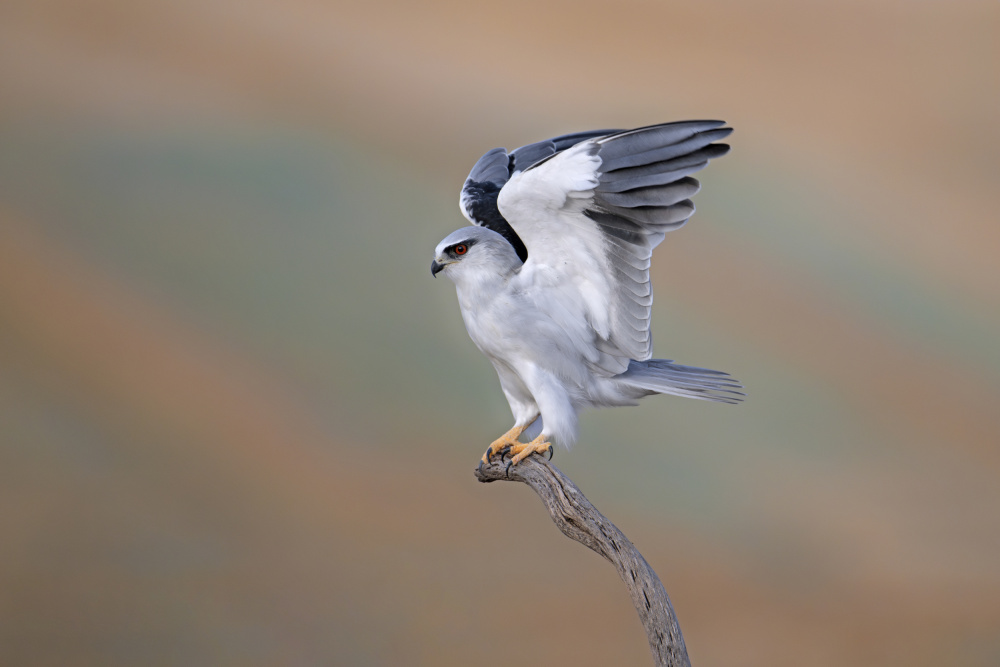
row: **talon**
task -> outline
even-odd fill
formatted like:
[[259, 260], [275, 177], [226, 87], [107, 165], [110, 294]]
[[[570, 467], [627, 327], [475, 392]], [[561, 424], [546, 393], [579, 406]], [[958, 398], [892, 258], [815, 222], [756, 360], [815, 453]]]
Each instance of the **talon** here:
[[511, 460], [513, 465], [518, 465], [526, 458], [531, 455], [536, 453], [542, 455], [549, 453], [550, 459], [553, 452], [552, 444], [546, 441], [541, 434], [536, 439], [529, 443], [521, 443], [514, 448], [514, 454]]
[[543, 454], [547, 452], [550, 461], [554, 453], [551, 444], [544, 441], [543, 437], [539, 436], [529, 443], [523, 443], [518, 440], [525, 427], [516, 425], [512, 429], [491, 444], [487, 449], [482, 458], [482, 464], [493, 465], [493, 455], [499, 455], [500, 464], [507, 462], [505, 474], [509, 479], [509, 470], [512, 465], [517, 465], [526, 457], [533, 453]]
[[484, 463], [491, 464], [493, 456], [499, 454], [501, 463], [511, 454], [512, 446], [518, 452], [517, 445], [519, 445], [518, 438], [523, 431], [525, 427], [515, 425], [506, 433], [492, 443], [486, 451], [482, 459]]

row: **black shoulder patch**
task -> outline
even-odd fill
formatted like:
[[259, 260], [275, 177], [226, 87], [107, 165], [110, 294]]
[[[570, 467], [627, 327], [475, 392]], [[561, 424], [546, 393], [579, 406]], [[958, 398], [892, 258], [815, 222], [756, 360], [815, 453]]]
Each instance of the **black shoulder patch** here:
[[617, 130], [598, 130], [564, 135], [551, 139], [522, 146], [509, 153], [501, 148], [492, 149], [483, 155], [473, 168], [463, 187], [462, 204], [466, 214], [475, 224], [492, 230], [500, 234], [512, 245], [522, 262], [527, 261], [528, 253], [523, 242], [500, 212], [497, 203], [500, 190], [515, 171], [523, 171], [542, 163], [556, 154], [582, 141], [612, 134]]
[[477, 225], [490, 229], [500, 234], [512, 245], [522, 262], [527, 260], [528, 253], [522, 241], [500, 212], [497, 203], [500, 190], [502, 186], [492, 182], [479, 182], [470, 180], [466, 181], [463, 191], [466, 198], [466, 208], [469, 215]]

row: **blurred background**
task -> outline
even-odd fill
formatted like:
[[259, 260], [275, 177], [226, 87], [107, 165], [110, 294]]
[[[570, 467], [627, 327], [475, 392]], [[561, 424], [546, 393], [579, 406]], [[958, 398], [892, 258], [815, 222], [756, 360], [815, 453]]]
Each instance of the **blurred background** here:
[[8, 0], [0, 6], [0, 664], [9, 665], [356, 665], [649, 664], [646, 638], [613, 567], [556, 531], [535, 495], [519, 484], [478, 485], [472, 474], [482, 450], [512, 421], [493, 370], [466, 337], [451, 284], [428, 275], [433, 247], [464, 223], [457, 205], [460, 184], [481, 153], [574, 131], [694, 118], [722, 118], [734, 126], [733, 153], [704, 170], [696, 217], [659, 247], [653, 264], [655, 356], [730, 371], [747, 385], [750, 400], [736, 407], [666, 397], [583, 417], [580, 443], [554, 460], [644, 553], [669, 590], [695, 665], [1000, 665], [1000, 168], [1000, 5], [985, 2], [655, 2], [429, 2]]

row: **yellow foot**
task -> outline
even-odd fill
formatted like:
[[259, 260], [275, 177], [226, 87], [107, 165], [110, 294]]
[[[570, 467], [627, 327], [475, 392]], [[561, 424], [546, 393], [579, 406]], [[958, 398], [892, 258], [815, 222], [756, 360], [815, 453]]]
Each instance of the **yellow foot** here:
[[518, 439], [527, 426], [515, 426], [491, 444], [483, 455], [482, 460], [483, 463], [490, 463], [493, 456], [500, 455], [502, 459], [514, 446], [519, 444]]
[[551, 443], [544, 441], [543, 437], [540, 435], [529, 443], [517, 443], [511, 447], [510, 454], [512, 455], [511, 464], [516, 465], [521, 461], [533, 453], [537, 453], [543, 455], [547, 455], [550, 461], [554, 452]]

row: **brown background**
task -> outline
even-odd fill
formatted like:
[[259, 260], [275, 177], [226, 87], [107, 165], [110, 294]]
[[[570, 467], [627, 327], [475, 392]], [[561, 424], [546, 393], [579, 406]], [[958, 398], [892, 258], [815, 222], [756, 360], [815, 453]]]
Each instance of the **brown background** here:
[[426, 269], [437, 241], [459, 225], [457, 188], [479, 154], [571, 131], [710, 116], [732, 123], [734, 152], [705, 171], [695, 219], [660, 246], [654, 263], [656, 355], [734, 372], [748, 386], [750, 400], [739, 408], [668, 398], [584, 417], [580, 445], [555, 460], [636, 543], [666, 582], [696, 665], [997, 665], [1000, 661], [1000, 198], [998, 194], [1000, 11], [995, 2], [622, 2], [378, 3], [94, 0], [84, 3], [7, 0], [0, 8], [0, 663], [14, 665], [356, 665], [647, 664], [641, 627], [611, 567], [557, 533], [526, 488], [475, 483], [471, 470], [487, 443], [510, 424], [493, 370], [465, 337], [450, 283], [431, 280]]

